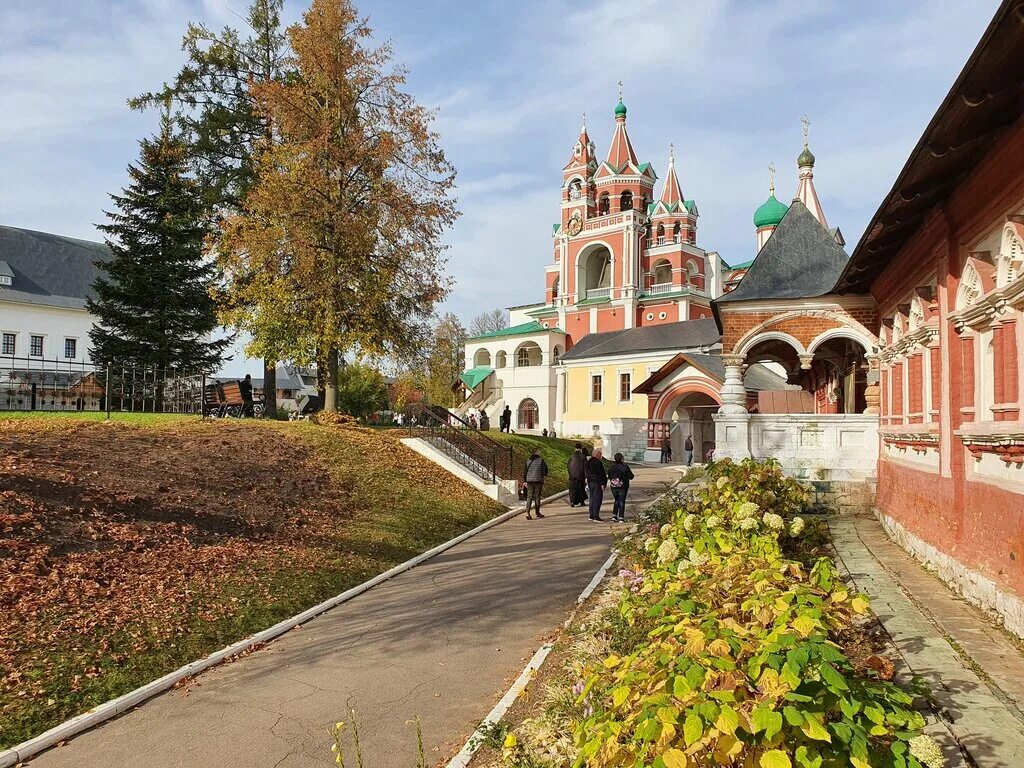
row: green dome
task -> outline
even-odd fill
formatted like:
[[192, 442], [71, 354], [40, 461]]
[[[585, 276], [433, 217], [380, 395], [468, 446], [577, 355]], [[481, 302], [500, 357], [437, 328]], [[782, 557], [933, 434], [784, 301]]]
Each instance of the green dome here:
[[805, 145], [802, 151], [798, 157], [798, 167], [813, 166], [815, 162], [815, 158], [806, 145]]
[[614, 112], [616, 117], [626, 117], [627, 109], [623, 102], [620, 100], [616, 106]]
[[788, 211], [788, 207], [777, 199], [772, 193], [767, 200], [755, 211], [753, 221], [756, 228], [760, 228], [766, 226], [777, 226]]

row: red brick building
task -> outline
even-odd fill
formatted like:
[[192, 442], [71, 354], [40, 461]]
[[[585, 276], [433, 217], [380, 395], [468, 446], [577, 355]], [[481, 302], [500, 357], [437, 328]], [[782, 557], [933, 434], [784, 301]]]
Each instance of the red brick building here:
[[[825, 236], [825, 221], [816, 230], [795, 201], [736, 288], [715, 303], [722, 330], [726, 377], [716, 435], [721, 448], [730, 429], [736, 455], [754, 455], [774, 438], [781, 453], [791, 456], [817, 452], [832, 461], [844, 461], [857, 451], [851, 424], [875, 420], [877, 432], [877, 511], [891, 535], [968, 598], [999, 613], [1010, 630], [1024, 636], [1024, 392], [1021, 363], [1024, 330], [1024, 1], [1005, 0], [845, 265]], [[742, 405], [736, 384], [745, 364], [770, 359], [785, 366], [791, 381], [816, 394], [812, 415], [752, 415]], [[845, 345], [845, 362], [829, 361], [839, 390], [815, 375], [816, 357], [826, 342]], [[816, 398], [825, 382], [828, 398]]]

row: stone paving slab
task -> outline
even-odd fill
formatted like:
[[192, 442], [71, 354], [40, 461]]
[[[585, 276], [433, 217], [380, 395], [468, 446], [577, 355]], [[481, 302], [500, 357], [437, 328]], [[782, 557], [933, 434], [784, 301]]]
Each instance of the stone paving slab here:
[[[828, 520], [838, 556], [858, 588], [871, 597], [873, 609], [904, 659], [906, 669], [901, 671], [920, 678], [930, 687], [945, 725], [979, 768], [1018, 768], [1024, 765], [1024, 715], [1020, 712], [1024, 697], [1024, 660], [1017, 646], [978, 610], [965, 603], [888, 538], [878, 521], [867, 515], [842, 515]], [[929, 732], [938, 738], [942, 733], [934, 727]]]
[[[190, 690], [172, 690], [128, 713], [31, 760], [32, 768], [293, 768], [334, 765], [329, 730], [335, 721], [347, 718], [350, 706], [359, 713], [364, 763], [373, 768], [404, 768], [416, 765], [416, 735], [408, 721], [421, 717], [428, 765], [457, 750], [547, 636], [561, 625], [580, 593], [609, 554], [611, 525], [588, 523], [586, 509], [570, 509], [562, 499], [543, 508], [547, 519], [527, 521], [522, 515], [490, 529], [309, 622], [249, 656], [205, 672]], [[667, 468], [638, 466], [630, 494], [629, 516], [679, 476]]]

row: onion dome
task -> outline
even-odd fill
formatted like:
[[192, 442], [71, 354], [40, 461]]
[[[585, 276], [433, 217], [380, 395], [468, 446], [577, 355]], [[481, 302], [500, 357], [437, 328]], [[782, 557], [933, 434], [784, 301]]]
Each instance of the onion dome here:
[[798, 167], [813, 167], [816, 159], [809, 149], [806, 143], [805, 143], [802, 151], [797, 159]]
[[614, 113], [616, 117], [625, 117], [627, 113], [627, 109], [620, 97], [620, 99], [618, 103], [615, 108]]
[[777, 199], [773, 192], [766, 201], [760, 206], [756, 210], [753, 218], [753, 222], [756, 228], [771, 226], [777, 226], [788, 211], [788, 207]]

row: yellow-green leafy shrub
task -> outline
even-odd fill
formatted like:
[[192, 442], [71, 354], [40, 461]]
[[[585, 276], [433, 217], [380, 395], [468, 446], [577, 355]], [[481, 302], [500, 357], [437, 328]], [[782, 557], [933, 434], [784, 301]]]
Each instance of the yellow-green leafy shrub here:
[[782, 542], [803, 534], [808, 523], [798, 514], [812, 501], [806, 488], [784, 476], [776, 464], [748, 462], [713, 464], [705, 483], [690, 492], [666, 524], [641, 531], [642, 545], [632, 548], [633, 568], [623, 572], [624, 587], [619, 609], [625, 625], [644, 627], [646, 639], [628, 653], [611, 653], [580, 665], [576, 690], [582, 714], [575, 722], [575, 765], [674, 768], [727, 765], [763, 768], [830, 768], [835, 767], [935, 768], [942, 762], [921, 762], [923, 717], [911, 708], [912, 696], [888, 681], [859, 675], [840, 647], [829, 638], [869, 610], [866, 597], [849, 592], [830, 559], [820, 558], [809, 568], [785, 556]]

